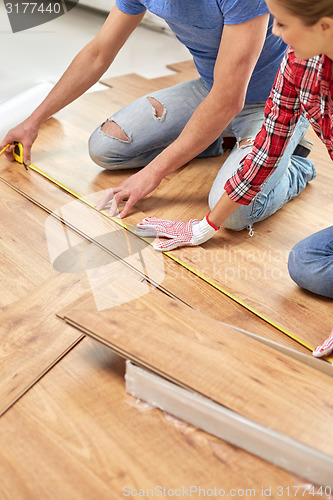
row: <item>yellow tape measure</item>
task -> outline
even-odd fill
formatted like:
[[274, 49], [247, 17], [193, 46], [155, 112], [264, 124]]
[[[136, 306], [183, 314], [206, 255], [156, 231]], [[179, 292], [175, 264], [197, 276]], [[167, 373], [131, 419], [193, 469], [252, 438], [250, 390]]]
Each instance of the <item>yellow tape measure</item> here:
[[7, 144], [0, 152], [0, 157], [10, 146], [10, 144]]
[[[281, 332], [313, 352], [314, 348], [295, 336], [290, 332], [265, 316], [212, 281], [198, 272], [176, 257], [172, 253], [165, 251], [164, 254], [183, 267], [229, 298]], [[14, 158], [18, 163], [23, 164], [26, 170], [30, 169], [36, 172], [74, 197], [93, 208], [97, 210], [94, 204], [46, 173], [31, 163], [27, 166], [23, 160], [23, 147], [21, 143], [17, 142], [14, 147], [13, 154]], [[111, 216], [104, 210], [98, 211], [131, 233], [135, 232], [131, 228], [122, 222], [117, 218]], [[7, 150], [10, 145], [9, 143], [0, 153], [0, 156]], [[141, 237], [146, 243], [151, 244], [149, 240]], [[333, 359], [329, 358], [323, 358], [332, 363]]]
[[13, 143], [15, 144], [13, 152], [13, 156], [15, 160], [19, 163], [24, 165], [25, 169], [28, 170], [28, 168], [23, 159], [23, 147], [21, 143], [17, 142]]

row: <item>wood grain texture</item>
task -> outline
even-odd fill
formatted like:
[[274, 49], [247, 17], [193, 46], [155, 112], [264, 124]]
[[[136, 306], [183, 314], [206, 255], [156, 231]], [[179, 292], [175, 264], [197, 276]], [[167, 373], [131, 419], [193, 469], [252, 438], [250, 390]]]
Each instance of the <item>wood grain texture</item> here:
[[153, 291], [139, 299], [112, 309], [96, 312], [95, 306], [87, 301], [84, 308], [65, 312], [65, 320], [85, 333], [97, 339], [121, 355], [154, 371], [177, 384], [199, 393], [252, 420], [297, 440], [329, 455], [333, 454], [330, 442], [327, 438], [331, 431], [333, 406], [332, 401], [333, 390], [331, 378], [263, 345], [197, 311], [189, 311], [188, 306]]
[[[35, 230], [36, 223], [40, 223], [38, 209], [30, 208], [30, 203], [5, 185], [0, 182], [0, 208], [2, 216], [0, 220], [0, 239], [1, 243], [0, 256], [0, 307], [6, 306], [26, 296], [29, 292], [42, 283], [44, 278], [50, 275], [52, 271], [50, 264], [44, 232]], [[35, 266], [37, 262], [41, 273], [36, 273]]]
[[[145, 272], [144, 267], [148, 267], [150, 272], [148, 277], [151, 281], [155, 277], [164, 290], [186, 302], [189, 306], [198, 309], [220, 321], [230, 323], [288, 346], [304, 352], [308, 351], [288, 337], [283, 335], [272, 326], [252, 314], [201, 279], [182, 267], [143, 244], [141, 240], [129, 233], [125, 235], [120, 226], [78, 201], [73, 199], [33, 171], [26, 172], [22, 169], [15, 169], [9, 168], [7, 163], [3, 163], [2, 175], [16, 188], [20, 190], [47, 210], [76, 228], [79, 232], [103, 247], [104, 250], [123, 259], [129, 258], [129, 248], [134, 257], [126, 264], [134, 265], [139, 272]], [[54, 231], [55, 239], [63, 250], [67, 249], [69, 236], [65, 230], [59, 234]], [[145, 252], [144, 266], [138, 260], [138, 250]], [[99, 198], [98, 192], [87, 196], [88, 200], [95, 201]], [[163, 280], [159, 278], [161, 270], [165, 272]], [[161, 258], [163, 258], [163, 269], [161, 269]], [[214, 260], [209, 267], [215, 266]], [[126, 225], [130, 222], [126, 219]], [[145, 217], [142, 212], [141, 218]]]
[[[130, 75], [131, 79], [126, 78], [128, 75], [103, 79], [100, 82], [116, 90], [124, 91], [124, 99], [130, 99], [133, 94], [133, 90], [137, 92], [138, 90], [138, 97], [146, 94], [154, 90], [158, 90], [172, 86], [187, 80], [198, 78], [199, 76], [192, 59], [178, 63], [167, 65], [168, 68], [174, 71], [174, 74], [166, 76], [159, 77], [152, 79], [147, 79], [135, 74]], [[146, 88], [146, 91], [142, 92], [142, 88]]]
[[[161, 485], [169, 489], [196, 486], [203, 488], [245, 489], [255, 489], [257, 498], [261, 493], [261, 487], [272, 488], [271, 498], [278, 499], [278, 487], [307, 486], [302, 480], [237, 448], [168, 416], [158, 410], [139, 404], [126, 394], [123, 377], [125, 363], [108, 349], [89, 339], [85, 339], [20, 400], [1, 420], [0, 472], [1, 476], [0, 495], [2, 500], [34, 500], [39, 497], [48, 500], [90, 500], [94, 498], [101, 500], [117, 500], [123, 497], [123, 488], [127, 486], [136, 490], [151, 488]], [[307, 494], [302, 497], [303, 487], [295, 498], [311, 498]], [[199, 498], [193, 493], [192, 498]]]
[[[325, 195], [330, 199], [328, 193], [333, 191], [333, 171], [323, 144], [309, 133], [316, 143], [311, 156], [315, 162], [317, 170], [317, 178], [308, 185], [298, 198], [290, 202], [272, 217], [254, 226], [255, 234], [253, 238], [249, 238], [245, 230], [238, 233], [223, 230], [211, 240], [201, 247], [193, 249], [186, 248], [175, 251], [175, 256], [255, 309], [309, 345], [314, 347], [323, 341], [332, 328], [333, 316], [332, 301], [300, 289], [290, 278], [287, 267], [289, 252], [296, 243], [307, 236], [328, 226], [333, 213], [331, 206], [326, 204]], [[170, 205], [166, 209], [165, 218], [176, 218], [176, 210]], [[187, 210], [186, 217], [190, 218], [194, 217], [194, 212]]]
[[60, 303], [64, 305], [87, 291], [89, 283], [83, 274], [60, 274], [54, 270], [49, 255], [45, 230], [46, 214], [5, 185], [0, 182], [0, 200], [2, 216], [0, 222], [1, 239], [0, 268], [1, 277], [0, 284], [1, 299], [0, 350], [0, 415], [5, 411], [60, 358], [82, 337], [70, 328], [64, 328], [64, 324], [54, 316]]
[[[299, 289], [290, 279], [287, 266], [289, 252], [295, 243], [312, 233], [326, 227], [329, 223], [328, 214], [333, 215], [333, 207], [329, 203], [333, 187], [333, 178], [331, 161], [325, 147], [311, 128], [306, 135], [314, 141], [314, 147], [310, 157], [315, 163], [317, 168], [317, 177], [298, 198], [287, 205], [271, 218], [255, 226], [255, 238], [248, 240], [245, 230], [237, 235], [228, 231], [223, 231], [202, 248], [192, 249], [182, 249], [175, 252], [178, 258], [203, 275], [245, 302], [307, 344], [314, 347], [325, 339], [331, 328], [333, 317], [331, 301]], [[203, 216], [207, 208], [204, 202], [215, 174], [209, 167], [206, 161], [193, 160], [187, 168], [182, 170], [174, 180], [157, 188], [153, 196], [157, 201], [152, 212], [149, 198], [142, 202], [141, 210], [150, 215], [173, 219], [181, 218], [185, 220]], [[195, 162], [199, 163], [199, 169], [205, 163], [205, 178], [208, 171], [206, 195], [199, 199], [197, 193], [202, 193], [202, 174], [199, 170], [195, 171]], [[212, 163], [217, 159], [210, 159]]]
[[[223, 230], [210, 241], [200, 248], [182, 249], [172, 253], [188, 265], [249, 305], [312, 347], [322, 342], [331, 329], [332, 317], [331, 301], [304, 292], [296, 287], [290, 278], [287, 269], [288, 254], [293, 245], [302, 238], [326, 225], [328, 206], [323, 204], [323, 194], [330, 192], [332, 181], [331, 169], [319, 138], [311, 155], [317, 164], [318, 176], [297, 199], [293, 201], [268, 220], [256, 225], [254, 238], [250, 239], [245, 231], [238, 233]], [[156, 82], [131, 76], [115, 79], [113, 89], [85, 95], [59, 113], [43, 127], [35, 147], [33, 161], [42, 169], [84, 196], [118, 184], [129, 175], [132, 171], [104, 172], [89, 159], [87, 151], [87, 141], [92, 130], [110, 114], [132, 100], [153, 88]], [[178, 218], [188, 219], [203, 216], [207, 211], [207, 196], [212, 182], [225, 157], [194, 160], [185, 168], [163, 180], [161, 184], [150, 196], [138, 203], [135, 209], [125, 222], [134, 225], [145, 215], [155, 215], [173, 219]], [[40, 200], [51, 209], [59, 207], [58, 188], [53, 186], [33, 172], [29, 173], [14, 171], [12, 165], [1, 162], [1, 173], [6, 179]], [[204, 168], [206, 193], [202, 187]], [[192, 71], [191, 67], [183, 71], [188, 75]], [[278, 336], [284, 339], [284, 335], [278, 332]]]
[[[267, 317], [297, 338], [313, 348], [326, 338], [331, 329], [333, 314], [330, 300], [305, 292], [297, 287], [290, 278], [287, 268], [288, 255], [294, 244], [311, 233], [321, 229], [327, 225], [327, 220], [333, 209], [326, 201], [330, 200], [333, 184], [332, 166], [324, 146], [310, 129], [308, 135], [314, 142], [314, 147], [310, 157], [314, 160], [317, 168], [317, 176], [300, 196], [264, 222], [255, 225], [255, 236], [251, 240], [245, 230], [239, 233], [223, 230], [201, 248], [186, 248], [175, 251], [174, 254], [192, 268]], [[138, 222], [143, 214], [173, 219], [181, 218], [185, 220], [195, 217], [201, 218], [207, 211], [207, 198], [210, 187], [217, 172], [226, 157], [195, 160], [175, 174], [168, 176], [152, 194], [137, 204], [136, 208], [128, 219], [129, 223]], [[122, 104], [142, 94], [141, 85], [145, 86], [144, 79], [134, 80], [132, 91], [129, 78], [125, 93], [118, 103]], [[115, 185], [122, 173], [101, 174], [97, 180], [100, 188]], [[126, 77], [122, 77], [119, 83], [115, 82], [114, 92], [119, 93]], [[191, 78], [191, 62], [185, 70], [183, 77]], [[145, 87], [147, 91], [154, 82], [147, 80]], [[204, 168], [206, 193], [202, 186]]]

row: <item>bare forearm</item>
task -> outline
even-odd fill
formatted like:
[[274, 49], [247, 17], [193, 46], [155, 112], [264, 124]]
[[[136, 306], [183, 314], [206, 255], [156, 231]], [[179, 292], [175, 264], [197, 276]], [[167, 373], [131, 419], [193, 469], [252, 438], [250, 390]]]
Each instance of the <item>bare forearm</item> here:
[[152, 163], [152, 167], [161, 173], [162, 177], [182, 166], [202, 152], [215, 141], [230, 122], [243, 109], [248, 84], [265, 40], [269, 16], [265, 15], [244, 23], [224, 27], [223, 33], [214, 71], [214, 83], [210, 92], [194, 113], [177, 140], [162, 152]]
[[113, 61], [120, 49], [141, 20], [144, 13], [133, 16], [124, 14], [115, 5], [102, 28], [95, 38], [80, 51], [57, 84], [40, 106], [34, 112], [30, 118], [31, 123], [38, 127], [53, 114], [61, 109], [77, 98], [98, 81]]
[[178, 138], [149, 164], [149, 168], [158, 175], [161, 179], [170, 173], [176, 170], [190, 161], [202, 152], [214, 142], [225, 128], [241, 109], [239, 103], [229, 99], [227, 95], [224, 99], [220, 101], [219, 110], [214, 102], [214, 98], [209, 95], [207, 97], [196, 110]]
[[225, 221], [240, 205], [229, 198], [226, 191], [222, 196], [209, 215], [209, 221], [213, 224], [218, 227], [222, 226]]
[[39, 127], [43, 123], [51, 116], [58, 111], [73, 101], [81, 95], [94, 84], [95, 84], [106, 70], [111, 61], [103, 61], [99, 59], [93, 47], [88, 45], [77, 55], [59, 81], [39, 107], [33, 112], [30, 118], [33, 123]]

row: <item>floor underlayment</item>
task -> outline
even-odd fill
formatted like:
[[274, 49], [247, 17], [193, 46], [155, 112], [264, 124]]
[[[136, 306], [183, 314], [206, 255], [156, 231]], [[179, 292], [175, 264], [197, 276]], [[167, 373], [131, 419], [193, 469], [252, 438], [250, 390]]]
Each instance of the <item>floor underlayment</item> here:
[[[173, 254], [195, 271], [207, 277], [205, 281], [171, 259], [156, 252], [150, 246], [98, 212], [78, 201], [36, 173], [0, 158], [2, 225], [1, 307], [3, 326], [0, 339], [4, 364], [0, 387], [3, 429], [0, 469], [5, 480], [0, 487], [0, 491], [7, 499], [13, 491], [15, 498], [34, 499], [58, 479], [56, 496], [64, 498], [119, 498], [125, 484], [152, 486], [160, 481], [171, 486], [196, 481], [203, 485], [219, 477], [226, 487], [273, 485], [272, 499], [278, 497], [277, 485], [301, 485], [302, 481], [286, 472], [206, 434], [188, 428], [185, 424], [167, 424], [164, 416], [156, 410], [141, 412], [129, 403], [118, 369], [122, 364], [120, 359], [56, 317], [58, 313], [89, 333], [106, 343], [105, 333], [111, 325], [111, 335], [130, 345], [129, 355], [138, 360], [145, 352], [145, 341], [152, 348], [150, 360], [143, 361], [177, 382], [224, 404], [228, 401], [234, 410], [273, 426], [297, 439], [299, 435], [310, 446], [314, 446], [312, 432], [316, 432], [318, 449], [329, 455], [325, 442], [329, 433], [332, 387], [330, 377], [227, 326], [243, 329], [312, 358], [308, 349], [249, 311], [214, 287], [210, 282], [237, 297], [308, 345], [314, 347], [328, 335], [333, 319], [331, 301], [316, 297], [297, 288], [289, 278], [286, 265], [289, 249], [301, 238], [326, 226], [329, 203], [322, 206], [323, 195], [333, 190], [333, 179], [327, 166], [329, 161], [319, 141], [310, 133], [315, 145], [311, 157], [316, 163], [318, 176], [299, 197], [268, 220], [255, 226], [255, 236], [250, 239], [245, 231], [234, 233], [224, 230], [200, 248], [176, 250]], [[180, 73], [152, 81], [133, 75], [105, 81], [112, 89], [87, 94], [49, 120], [42, 128], [33, 153], [32, 163], [77, 193], [92, 200], [100, 199], [102, 190], [117, 185], [129, 175], [129, 171], [105, 172], [91, 162], [86, 148], [90, 132], [109, 115], [132, 100], [153, 90], [192, 77], [194, 67], [188, 63], [174, 66]], [[225, 156], [221, 158], [194, 160], [185, 168], [167, 177], [153, 194], [140, 202], [124, 222], [133, 226], [146, 215], [188, 219], [205, 215], [210, 186]], [[153, 351], [155, 336], [145, 336], [159, 330], [163, 314], [157, 314], [159, 303], [174, 328], [170, 334], [164, 324], [161, 342]], [[187, 328], [192, 324], [193, 339], [189, 340], [177, 333], [180, 348], [168, 349], [179, 324]], [[143, 447], [146, 464], [139, 464], [133, 444]], [[42, 467], [26, 461], [29, 452], [39, 456]], [[157, 460], [156, 449], [165, 447], [168, 439], [168, 452]], [[143, 333], [141, 348], [133, 340], [133, 333]], [[177, 322], [173, 317], [173, 310], [183, 311]], [[47, 477], [45, 467], [51, 467], [54, 473]], [[204, 166], [206, 192], [202, 190]], [[192, 381], [182, 377], [193, 373]], [[216, 335], [211, 338], [209, 324]], [[196, 369], [205, 375], [196, 377]], [[58, 467], [64, 459], [67, 467]]]

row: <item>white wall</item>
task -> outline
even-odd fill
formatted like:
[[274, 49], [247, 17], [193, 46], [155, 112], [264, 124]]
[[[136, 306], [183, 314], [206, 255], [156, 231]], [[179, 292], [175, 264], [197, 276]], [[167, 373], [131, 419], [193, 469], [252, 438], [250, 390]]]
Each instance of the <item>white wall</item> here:
[[[166, 32], [168, 34], [172, 34], [172, 32], [164, 21], [153, 14], [147, 12], [142, 23], [146, 26], [153, 29]], [[80, 0], [78, 5], [91, 7], [91, 8], [105, 12], [109, 12], [115, 4], [115, 0]]]
[[78, 5], [88, 6], [98, 10], [103, 10], [101, 11], [109, 12], [112, 8], [115, 3], [115, 0], [80, 0]]

